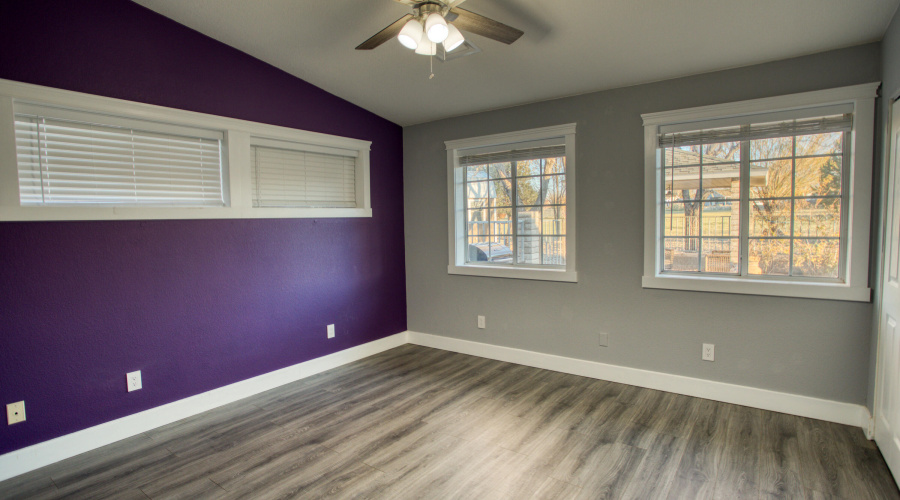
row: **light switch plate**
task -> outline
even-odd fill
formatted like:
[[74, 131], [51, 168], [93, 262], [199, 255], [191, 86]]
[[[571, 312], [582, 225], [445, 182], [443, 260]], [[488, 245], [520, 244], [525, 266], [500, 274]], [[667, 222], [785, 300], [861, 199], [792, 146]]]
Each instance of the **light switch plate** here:
[[26, 420], [25, 409], [25, 405], [23, 400], [19, 402], [13, 403], [7, 405], [7, 413], [8, 425], [10, 425], [21, 422]]
[[130, 392], [138, 390], [142, 388], [142, 384], [141, 373], [139, 369], [138, 371], [132, 372], [126, 374], [127, 384], [127, 391]]

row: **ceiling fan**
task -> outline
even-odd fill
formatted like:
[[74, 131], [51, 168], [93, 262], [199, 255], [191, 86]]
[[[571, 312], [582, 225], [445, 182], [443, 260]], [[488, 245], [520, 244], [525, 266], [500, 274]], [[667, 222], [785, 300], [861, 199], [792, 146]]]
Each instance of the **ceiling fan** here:
[[476, 34], [510, 45], [523, 35], [523, 31], [517, 29], [459, 7], [466, 0], [394, 0], [398, 2], [412, 7], [413, 12], [404, 16], [374, 35], [358, 46], [355, 50], [372, 50], [392, 38], [397, 37], [401, 44], [419, 54], [432, 56], [436, 54], [438, 44], [443, 44], [444, 51], [448, 53], [461, 46], [466, 41], [460, 31]]

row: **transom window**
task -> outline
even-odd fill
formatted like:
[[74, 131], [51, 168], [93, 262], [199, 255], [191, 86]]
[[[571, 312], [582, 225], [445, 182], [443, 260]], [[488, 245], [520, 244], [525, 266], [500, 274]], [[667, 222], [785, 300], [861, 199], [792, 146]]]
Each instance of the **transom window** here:
[[573, 152], [574, 146], [574, 125], [447, 142], [451, 189], [451, 263], [449, 269], [450, 273], [547, 280], [574, 281], [574, 230], [572, 197], [574, 178]]
[[[854, 244], [864, 246], [868, 243], [869, 198], [871, 169], [871, 139], [873, 98], [852, 97], [866, 90], [861, 86], [645, 116], [648, 192], [656, 195], [648, 200], [646, 220], [649, 230], [645, 258], [644, 287], [867, 300], [867, 247], [853, 251]], [[739, 115], [717, 115], [717, 109], [744, 109]]]

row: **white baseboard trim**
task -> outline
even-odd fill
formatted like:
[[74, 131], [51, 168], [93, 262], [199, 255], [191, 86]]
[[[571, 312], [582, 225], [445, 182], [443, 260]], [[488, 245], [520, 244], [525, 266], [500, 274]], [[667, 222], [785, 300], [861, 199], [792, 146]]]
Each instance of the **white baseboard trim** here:
[[664, 373], [632, 368], [417, 332], [406, 331], [368, 343], [261, 375], [27, 447], [0, 456], [0, 481], [10, 478], [153, 429], [313, 375], [408, 343], [556, 371], [784, 413], [861, 427], [871, 440], [870, 413], [865, 406]]
[[0, 481], [7, 479], [153, 429], [313, 375], [406, 344], [408, 340], [408, 332], [402, 332], [384, 338], [238, 382], [95, 426], [5, 454], [0, 456]]
[[572, 374], [707, 399], [861, 427], [868, 436], [870, 416], [865, 406], [757, 388], [602, 363], [441, 336], [409, 331], [409, 342], [413, 344]]

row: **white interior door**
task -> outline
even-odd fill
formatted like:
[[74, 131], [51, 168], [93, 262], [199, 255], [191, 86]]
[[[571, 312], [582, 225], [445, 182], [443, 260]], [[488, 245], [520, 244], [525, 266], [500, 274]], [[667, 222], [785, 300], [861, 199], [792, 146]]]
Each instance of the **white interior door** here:
[[900, 483], [900, 159], [900, 101], [895, 101], [892, 107], [892, 121], [890, 133], [890, 156], [887, 163], [888, 169], [887, 209], [885, 213], [884, 236], [884, 261], [881, 273], [882, 289], [878, 354], [876, 375], [875, 424], [875, 439], [896, 480]]

